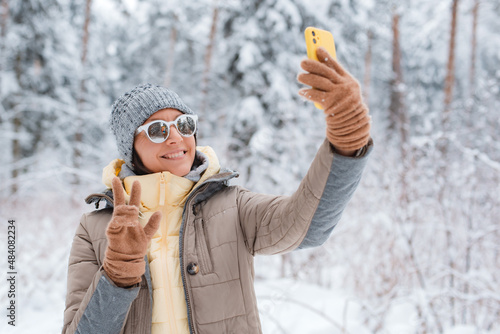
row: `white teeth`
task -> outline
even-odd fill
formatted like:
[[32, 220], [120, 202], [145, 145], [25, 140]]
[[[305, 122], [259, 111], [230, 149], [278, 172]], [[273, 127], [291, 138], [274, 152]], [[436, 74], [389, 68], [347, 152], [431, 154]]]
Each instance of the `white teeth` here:
[[171, 159], [179, 157], [184, 155], [186, 153], [183, 151], [179, 151], [181, 152], [178, 152], [174, 154], [169, 155], [165, 155], [164, 158]]

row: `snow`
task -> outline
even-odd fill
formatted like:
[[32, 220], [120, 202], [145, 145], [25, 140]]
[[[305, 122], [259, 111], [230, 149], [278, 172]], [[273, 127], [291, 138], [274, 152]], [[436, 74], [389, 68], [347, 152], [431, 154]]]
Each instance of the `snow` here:
[[254, 43], [248, 42], [243, 45], [241, 49], [240, 57], [238, 63], [238, 71], [244, 72], [248, 70], [252, 67], [260, 63], [262, 58], [258, 49]]
[[[367, 334], [374, 333], [364, 325], [364, 319], [361, 313], [362, 303], [354, 296], [348, 294], [340, 289], [326, 289], [309, 283], [277, 278], [275, 279], [257, 280], [255, 286], [263, 332], [267, 334], [281, 333], [294, 334], [339, 334], [344, 333]], [[54, 298], [54, 293], [50, 291], [49, 283], [46, 283], [46, 290], [31, 296], [27, 296], [19, 301], [19, 312], [15, 327], [7, 326], [4, 321], [0, 323], [0, 333], [11, 334], [56, 333], [61, 332], [63, 320], [61, 311], [64, 307], [64, 300], [60, 298]], [[386, 334], [405, 334], [415, 333], [417, 326], [415, 311], [412, 305], [403, 303], [398, 305], [393, 305], [385, 322]], [[473, 326], [458, 325], [447, 329], [443, 334], [476, 334], [478, 330]], [[490, 332], [480, 332], [486, 334]]]
[[[395, 120], [390, 110], [392, 70], [392, 2], [368, 0], [361, 1], [303, 0], [223, 1], [93, 0], [87, 62], [81, 62], [85, 1], [53, 0], [11, 1], [0, 49], [0, 227], [10, 218], [15, 218], [19, 227], [18, 326], [13, 329], [0, 320], [0, 333], [53, 333], [61, 330], [65, 296], [68, 254], [81, 214], [93, 209], [82, 202], [88, 194], [102, 190], [101, 173], [110, 160], [118, 157], [115, 143], [107, 126], [110, 108], [114, 99], [141, 82], [166, 83], [200, 114], [199, 144], [213, 146], [223, 166], [241, 173], [235, 183], [257, 192], [291, 195], [297, 188], [325, 137], [324, 113], [296, 94], [301, 86], [296, 80], [305, 51], [303, 29], [312, 25], [334, 32], [339, 60], [359, 82], [370, 75], [370, 84], [361, 88], [368, 93], [374, 148], [360, 185], [329, 240], [321, 248], [256, 259], [256, 285], [264, 333], [430, 333], [459, 334], [499, 332], [500, 278], [498, 254], [500, 203], [500, 89], [498, 84], [500, 63], [500, 8], [495, 1], [482, 1], [479, 11], [475, 81], [470, 80], [473, 0], [459, 1], [454, 95], [450, 114], [443, 116], [444, 87], [450, 31], [450, 1], [419, 0], [399, 4], [403, 82], [398, 90], [403, 92], [407, 125]], [[219, 10], [209, 68], [206, 61], [215, 4]], [[0, 279], [0, 308], [6, 306], [6, 279]], [[372, 34], [371, 72], [367, 74], [368, 31]], [[6, 232], [3, 226], [0, 230], [0, 249], [4, 249]], [[408, 130], [408, 142], [401, 142], [401, 126]], [[0, 268], [6, 268], [6, 257], [0, 251]], [[74, 140], [78, 130], [84, 135], [80, 143]], [[75, 147], [82, 155], [77, 160]]]

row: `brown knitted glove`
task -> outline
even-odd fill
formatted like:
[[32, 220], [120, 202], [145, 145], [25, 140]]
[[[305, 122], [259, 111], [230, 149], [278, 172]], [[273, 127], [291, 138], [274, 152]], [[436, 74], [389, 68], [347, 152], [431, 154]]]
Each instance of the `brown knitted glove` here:
[[112, 181], [112, 185], [114, 198], [114, 208], [113, 215], [106, 232], [108, 243], [103, 263], [103, 267], [107, 275], [117, 286], [124, 287], [130, 286], [140, 282], [141, 278], [145, 271], [145, 264], [144, 257], [146, 253], [149, 242], [159, 226], [161, 218], [161, 212], [156, 212], [152, 215], [144, 228], [140, 224], [138, 219], [141, 189], [139, 181], [135, 181], [132, 186], [129, 204], [125, 204], [124, 192], [119, 178], [115, 177]]
[[298, 75], [298, 81], [314, 88], [305, 88], [300, 90], [299, 94], [311, 101], [318, 103], [323, 106], [324, 112], [326, 116], [327, 130], [327, 138], [334, 147], [342, 151], [354, 151], [359, 149], [366, 145], [370, 138], [370, 119], [367, 106], [363, 103], [359, 83], [336, 61], [335, 61], [325, 49], [321, 47], [317, 49], [317, 56], [319, 61], [308, 59], [302, 61], [301, 66], [307, 73], [302, 73]]

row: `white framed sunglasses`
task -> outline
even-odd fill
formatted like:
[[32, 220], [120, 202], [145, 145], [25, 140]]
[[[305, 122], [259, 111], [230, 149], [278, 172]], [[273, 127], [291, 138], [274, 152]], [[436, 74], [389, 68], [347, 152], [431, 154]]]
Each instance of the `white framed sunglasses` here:
[[156, 143], [161, 143], [167, 140], [170, 133], [170, 128], [173, 124], [181, 136], [186, 137], [192, 136], [196, 133], [198, 116], [196, 115], [190, 115], [184, 114], [179, 116], [173, 121], [156, 120], [149, 123], [143, 125], [137, 128], [135, 135], [138, 135], [140, 132], [145, 131], [147, 136], [151, 142]]

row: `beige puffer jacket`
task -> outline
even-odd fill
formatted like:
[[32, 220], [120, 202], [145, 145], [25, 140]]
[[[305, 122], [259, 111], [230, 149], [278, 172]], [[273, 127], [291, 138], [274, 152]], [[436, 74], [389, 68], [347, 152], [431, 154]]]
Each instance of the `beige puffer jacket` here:
[[[357, 158], [344, 157], [334, 153], [332, 146], [325, 140], [318, 152], [307, 174], [296, 192], [291, 196], [273, 196], [254, 193], [238, 186], [228, 186], [227, 181], [238, 175], [231, 171], [223, 171], [209, 178], [190, 195], [186, 202], [180, 234], [180, 269], [184, 287], [191, 334], [209, 334], [232, 333], [245, 334], [262, 333], [254, 288], [253, 255], [258, 254], [277, 254], [322, 244], [331, 233], [358, 184], [372, 145], [371, 140], [364, 155]], [[146, 272], [141, 283], [129, 289], [116, 287], [101, 268], [107, 243], [105, 232], [113, 210], [109, 208], [95, 211], [84, 215], [76, 232], [69, 260], [68, 275], [68, 285], [63, 333], [118, 333], [135, 334], [150, 333], [152, 297], [149, 267], [146, 260]], [[111, 204], [112, 198], [104, 198]]]

